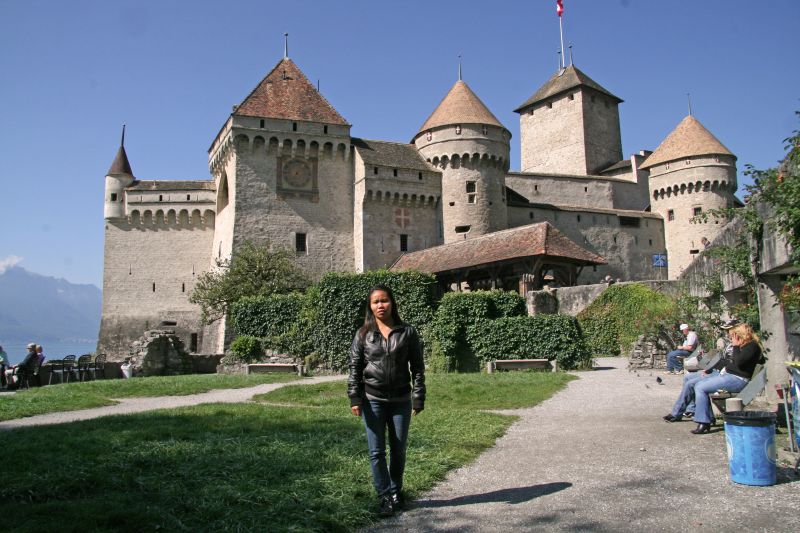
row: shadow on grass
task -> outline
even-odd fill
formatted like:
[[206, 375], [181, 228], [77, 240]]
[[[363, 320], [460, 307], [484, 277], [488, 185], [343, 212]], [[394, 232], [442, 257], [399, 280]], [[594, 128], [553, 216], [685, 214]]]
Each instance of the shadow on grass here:
[[454, 498], [447, 500], [423, 500], [415, 503], [413, 507], [418, 508], [435, 508], [477, 504], [480, 503], [501, 503], [517, 504], [525, 502], [570, 488], [573, 484], [566, 482], [557, 482], [523, 487], [511, 488]]

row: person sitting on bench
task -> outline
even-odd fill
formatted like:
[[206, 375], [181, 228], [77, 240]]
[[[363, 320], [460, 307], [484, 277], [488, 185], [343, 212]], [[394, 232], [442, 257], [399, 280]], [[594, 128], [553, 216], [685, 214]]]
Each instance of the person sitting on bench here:
[[[699, 380], [712, 375], [718, 375], [727, 363], [732, 360], [732, 354], [733, 344], [728, 340], [719, 339], [724, 342], [723, 350], [724, 350], [718, 361], [712, 366], [696, 372], [686, 373], [684, 377], [682, 389], [670, 413], [662, 418], [668, 422], [678, 422], [684, 417], [690, 418], [694, 415], [695, 407], [695, 402], [694, 387]], [[729, 335], [732, 328], [739, 324], [738, 319], [731, 319], [722, 324], [721, 328]]]
[[756, 365], [763, 362], [760, 340], [748, 324], [739, 324], [730, 330], [732, 348], [732, 360], [725, 365], [718, 375], [703, 378], [696, 382], [694, 389], [695, 395], [696, 409], [694, 417], [697, 427], [690, 432], [697, 434], [709, 433], [712, 419], [711, 402], [708, 395], [718, 390], [724, 390], [734, 393], [739, 392], [744, 389], [753, 373]]
[[683, 372], [683, 359], [688, 356], [697, 348], [699, 343], [697, 334], [690, 330], [689, 324], [680, 324], [680, 329], [685, 338], [684, 344], [667, 354], [667, 374], [679, 374]]

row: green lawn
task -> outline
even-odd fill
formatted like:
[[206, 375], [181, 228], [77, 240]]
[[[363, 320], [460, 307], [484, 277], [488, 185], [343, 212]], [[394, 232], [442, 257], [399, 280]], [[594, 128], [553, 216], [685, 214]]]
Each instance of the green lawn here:
[[[207, 405], [106, 418], [57, 426], [26, 428], [0, 433], [0, 448], [6, 458], [0, 492], [0, 516], [14, 519], [14, 531], [230, 531], [351, 531], [375, 521], [374, 500], [362, 421], [349, 413], [344, 381], [315, 386], [290, 386], [266, 395], [263, 401], [298, 404], [292, 407], [263, 404]], [[429, 399], [425, 410], [412, 421], [405, 485], [412, 496], [430, 488], [450, 470], [473, 460], [503, 434], [515, 418], [476, 409], [532, 405], [552, 395], [574, 377], [562, 374], [513, 373], [493, 375], [432, 375], [428, 377]]]
[[224, 389], [248, 387], [265, 383], [283, 382], [299, 379], [294, 374], [274, 374], [242, 375], [221, 375], [215, 374], [137, 378], [125, 380], [104, 380], [68, 383], [29, 389], [19, 391], [12, 395], [0, 395], [0, 421], [46, 413], [85, 409], [115, 404], [113, 399], [117, 398], [185, 395], [206, 392], [213, 389]]

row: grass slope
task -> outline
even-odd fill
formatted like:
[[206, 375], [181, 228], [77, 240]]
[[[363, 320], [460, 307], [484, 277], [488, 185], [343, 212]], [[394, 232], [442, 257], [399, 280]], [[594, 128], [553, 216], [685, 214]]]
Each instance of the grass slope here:
[[60, 412], [92, 408], [115, 404], [113, 398], [146, 397], [184, 395], [201, 393], [214, 389], [242, 388], [266, 383], [283, 382], [298, 379], [292, 374], [275, 374], [253, 375], [219, 375], [215, 374], [179, 376], [147, 377], [124, 380], [102, 380], [86, 382], [76, 382], [17, 391], [14, 395], [0, 395], [0, 421], [13, 419], [53, 412]]
[[[224, 530], [249, 531], [350, 531], [374, 521], [374, 499], [362, 420], [350, 415], [343, 382], [315, 386], [290, 386], [265, 396], [266, 401], [298, 403], [292, 408], [261, 404], [209, 405], [100, 419], [70, 424], [0, 432], [0, 450], [5, 451], [4, 481], [0, 486], [0, 515], [15, 518], [14, 531], [201, 531]], [[574, 377], [561, 374], [520, 373], [492, 375], [430, 375], [427, 409], [412, 421], [405, 486], [412, 495], [428, 490], [450, 470], [470, 462], [502, 435], [515, 418], [476, 409], [531, 405], [555, 393]]]

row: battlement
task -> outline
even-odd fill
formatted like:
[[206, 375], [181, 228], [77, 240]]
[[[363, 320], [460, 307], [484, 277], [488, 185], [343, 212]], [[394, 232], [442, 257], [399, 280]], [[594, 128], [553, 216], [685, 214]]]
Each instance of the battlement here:
[[202, 210], [198, 209], [189, 210], [189, 209], [133, 209], [128, 212], [127, 221], [131, 226], [147, 228], [186, 228], [213, 229], [215, 224], [215, 214], [213, 210], [209, 209]]
[[301, 159], [322, 159], [348, 161], [351, 155], [351, 144], [348, 137], [347, 143], [340, 139], [332, 139], [325, 137], [313, 137], [296, 134], [270, 135], [250, 131], [232, 130], [227, 140], [219, 145], [217, 150], [212, 154], [209, 163], [212, 174], [216, 175], [224, 170], [224, 166], [231, 155], [235, 154], [259, 157], [285, 157]]
[[485, 153], [466, 153], [460, 154], [456, 153], [452, 154], [436, 155], [426, 160], [435, 167], [445, 169], [450, 168], [455, 169], [462, 168], [473, 169], [492, 168], [507, 171], [509, 167], [509, 163], [508, 158], [500, 157], [493, 154]]
[[659, 200], [685, 194], [709, 193], [724, 194], [734, 194], [737, 188], [735, 181], [719, 180], [711, 180], [699, 181], [692, 182], [676, 183], [670, 186], [658, 188], [652, 191], [653, 200]]

